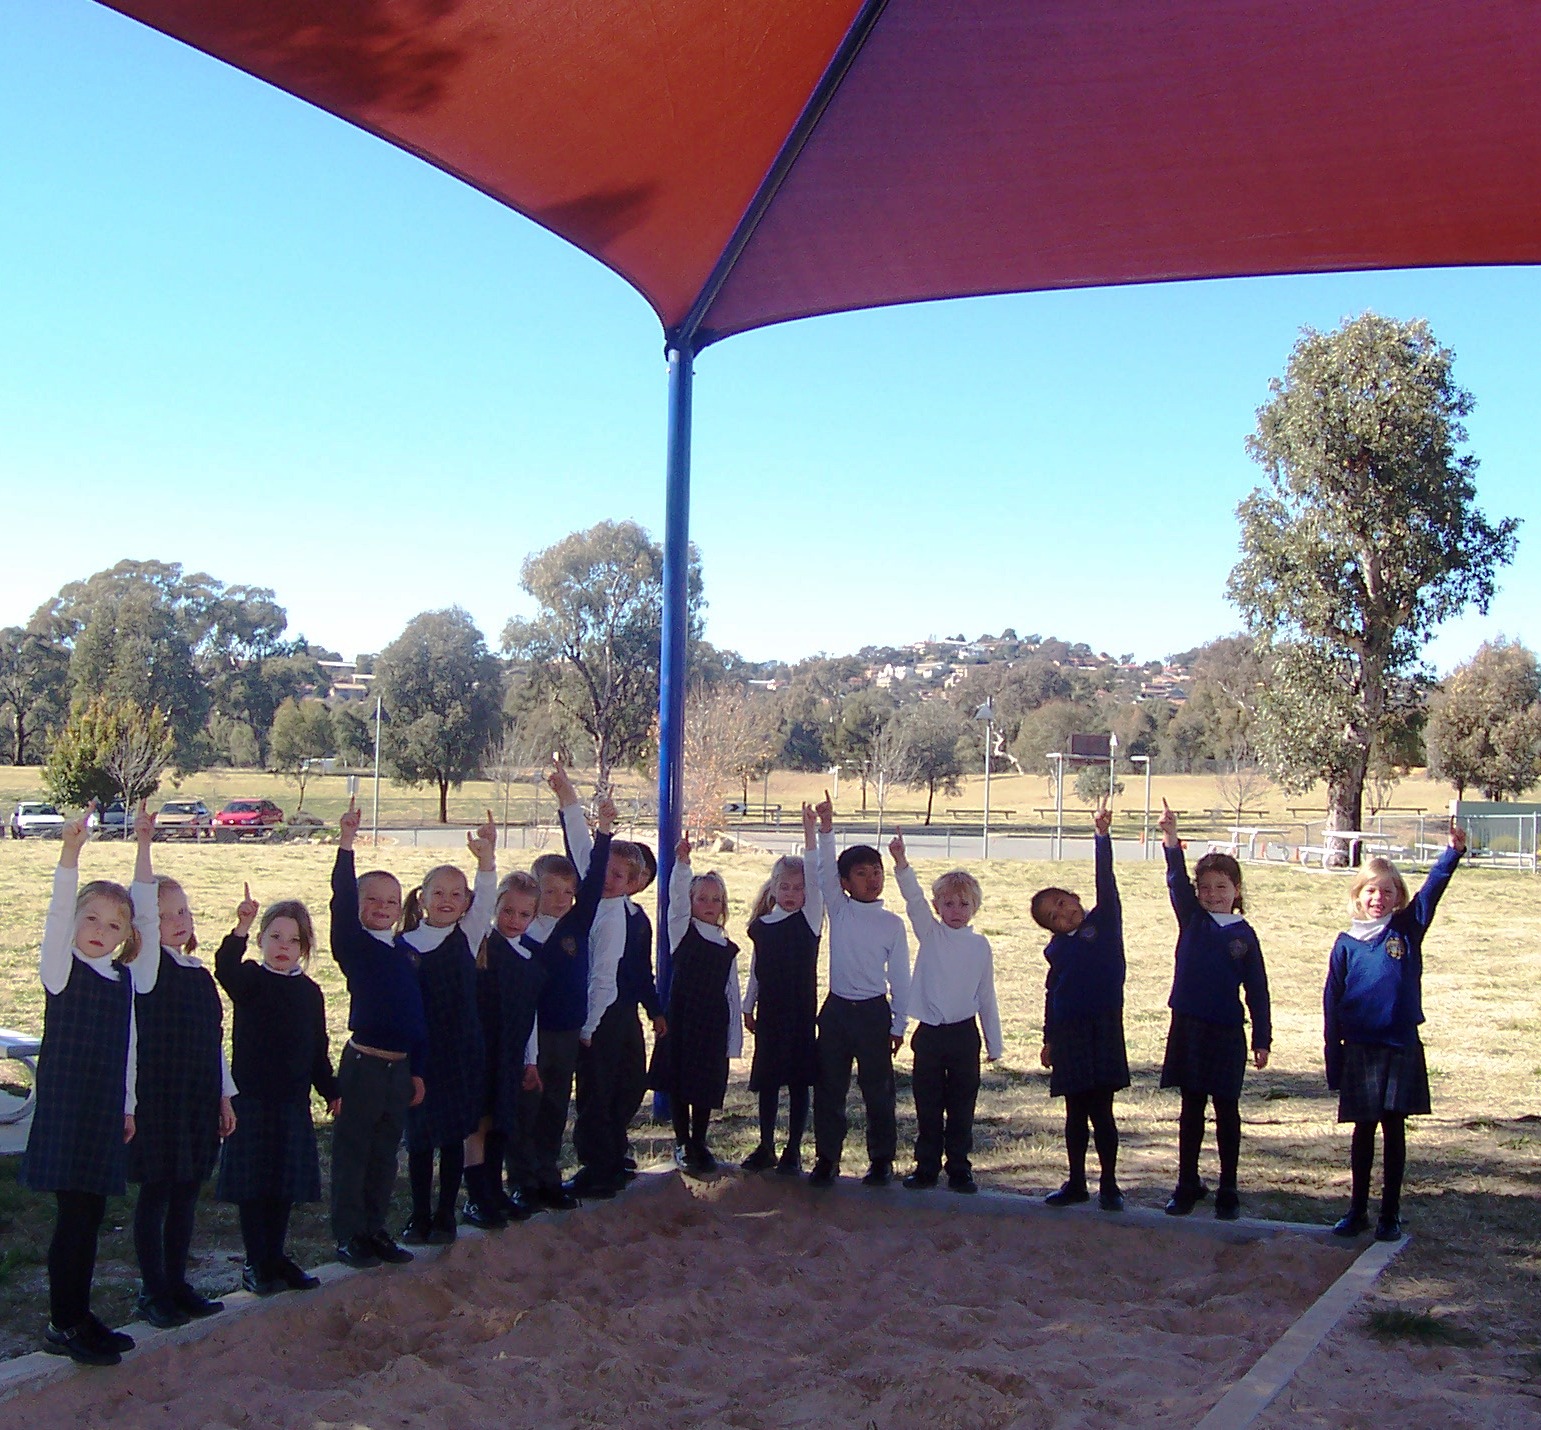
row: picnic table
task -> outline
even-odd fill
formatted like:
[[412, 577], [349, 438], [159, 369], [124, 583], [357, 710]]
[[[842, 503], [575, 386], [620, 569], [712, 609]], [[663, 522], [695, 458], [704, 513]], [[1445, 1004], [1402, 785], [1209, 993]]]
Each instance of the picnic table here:
[[18, 1106], [0, 1111], [0, 1124], [14, 1124], [22, 1121], [31, 1115], [36, 1099], [36, 1060], [41, 1048], [40, 1039], [8, 1029], [0, 1029], [0, 1051], [6, 1058], [17, 1062], [27, 1069], [29, 1076], [29, 1087], [26, 1097]]
[[[948, 808], [946, 812], [951, 817], [973, 823], [982, 823], [986, 813], [985, 809], [981, 808]], [[1004, 820], [1009, 818], [1018, 811], [1014, 809], [993, 807], [987, 812], [991, 817]]]
[[[1245, 857], [1249, 862], [1257, 859], [1257, 840], [1264, 836], [1281, 836], [1286, 832], [1283, 828], [1273, 827], [1233, 825], [1229, 827], [1229, 840], [1209, 841], [1209, 852], [1227, 852], [1238, 858]], [[1241, 847], [1244, 842], [1246, 846], [1246, 855], [1242, 856]]]

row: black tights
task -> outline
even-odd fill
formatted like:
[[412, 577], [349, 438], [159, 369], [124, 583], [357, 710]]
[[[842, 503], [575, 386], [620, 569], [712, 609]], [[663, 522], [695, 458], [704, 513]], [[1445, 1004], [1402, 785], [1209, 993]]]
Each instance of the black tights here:
[[1086, 1156], [1089, 1142], [1093, 1136], [1100, 1164], [1102, 1184], [1115, 1185], [1119, 1136], [1113, 1112], [1114, 1089], [1096, 1088], [1065, 1095], [1065, 1136], [1071, 1183], [1084, 1187]]
[[90, 1298], [99, 1231], [106, 1209], [106, 1196], [88, 1192], [59, 1190], [55, 1192], [57, 1211], [55, 1231], [48, 1251], [48, 1267], [50, 1294], [50, 1320], [57, 1329], [68, 1330], [80, 1326], [90, 1316]]
[[[809, 1087], [805, 1085], [789, 1085], [787, 1089], [788, 1097], [788, 1148], [794, 1152], [799, 1151], [805, 1134], [809, 1109]], [[779, 1105], [780, 1087], [768, 1087], [759, 1092], [759, 1112], [760, 1146], [773, 1150]]]
[[1400, 1197], [1406, 1163], [1405, 1117], [1397, 1113], [1385, 1113], [1380, 1120], [1355, 1121], [1351, 1147], [1351, 1208], [1359, 1214], [1367, 1209], [1371, 1174], [1373, 1166], [1377, 1124], [1383, 1131], [1383, 1187], [1381, 1216], [1395, 1220], [1400, 1214]]
[[1179, 1186], [1196, 1189], [1200, 1184], [1199, 1158], [1204, 1138], [1207, 1104], [1212, 1100], [1214, 1108], [1215, 1136], [1220, 1167], [1219, 1186], [1232, 1191], [1236, 1188], [1241, 1136], [1241, 1122], [1238, 1099], [1183, 1089], [1179, 1125]]
[[240, 1200], [238, 1207], [241, 1233], [248, 1263], [263, 1277], [271, 1276], [277, 1263], [284, 1255], [292, 1202], [271, 1197]]
[[197, 1180], [177, 1181], [146, 1181], [141, 1186], [135, 1210], [133, 1236], [145, 1294], [164, 1300], [184, 1285], [195, 1223], [195, 1209], [201, 1183]]
[[687, 1104], [675, 1097], [671, 1100], [673, 1125], [677, 1143], [697, 1150], [704, 1150], [706, 1146], [706, 1137], [712, 1109], [704, 1104]]
[[[416, 1223], [426, 1223], [432, 1220], [446, 1221], [453, 1217], [464, 1168], [463, 1142], [457, 1141], [424, 1150], [409, 1150], [408, 1157], [409, 1182], [412, 1202], [412, 1220]], [[434, 1156], [436, 1152], [439, 1158], [439, 1200], [436, 1210], [432, 1205]]]

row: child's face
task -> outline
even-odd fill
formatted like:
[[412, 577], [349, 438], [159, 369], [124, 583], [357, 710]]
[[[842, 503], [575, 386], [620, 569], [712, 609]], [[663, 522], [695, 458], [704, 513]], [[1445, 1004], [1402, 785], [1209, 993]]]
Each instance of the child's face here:
[[1219, 870], [1211, 869], [1200, 874], [1195, 885], [1198, 902], [1203, 910], [1210, 913], [1229, 913], [1234, 910], [1239, 891], [1236, 885], [1229, 877]]
[[692, 917], [705, 923], [720, 927], [726, 920], [726, 902], [722, 887], [714, 880], [706, 880], [696, 885], [690, 896]]
[[572, 908], [576, 900], [576, 881], [567, 876], [556, 874], [547, 874], [540, 879], [539, 914], [560, 919]]
[[972, 901], [966, 894], [957, 890], [945, 889], [933, 898], [933, 906], [941, 922], [950, 929], [961, 929], [969, 923], [975, 912]]
[[177, 884], [164, 883], [159, 886], [158, 901], [160, 923], [159, 939], [162, 946], [182, 950], [194, 935], [194, 924], [185, 893]]
[[76, 921], [75, 947], [88, 959], [109, 958], [117, 952], [128, 936], [131, 926], [131, 914], [118, 900], [96, 894], [86, 901]]
[[1397, 910], [1398, 891], [1394, 882], [1384, 875], [1377, 875], [1368, 881], [1358, 895], [1357, 904], [1362, 917], [1373, 920], [1389, 916]]
[[873, 903], [881, 897], [884, 886], [884, 869], [880, 862], [856, 864], [840, 881], [842, 889], [856, 902]]
[[1047, 927], [1053, 934], [1074, 933], [1085, 920], [1085, 910], [1078, 896], [1067, 891], [1060, 891], [1050, 895], [1043, 901], [1042, 912]]
[[402, 894], [399, 882], [393, 876], [377, 875], [362, 882], [359, 889], [360, 921], [365, 929], [377, 933], [391, 932], [400, 920], [402, 905]]
[[259, 944], [264, 966], [273, 971], [287, 974], [299, 967], [305, 952], [298, 923], [291, 917], [279, 917], [274, 919], [260, 935]]
[[648, 886], [650, 879], [644, 868], [639, 865], [634, 867], [628, 865], [628, 879], [626, 893], [630, 896], [634, 896], [640, 893]]
[[804, 907], [806, 899], [806, 890], [804, 874], [797, 870], [786, 870], [778, 875], [772, 886], [772, 896], [778, 908], [789, 913], [800, 911]]
[[602, 888], [602, 897], [607, 899], [625, 896], [630, 890], [633, 872], [631, 861], [611, 852], [608, 860], [605, 878]]
[[425, 922], [431, 927], [450, 927], [464, 917], [471, 904], [471, 892], [464, 875], [457, 871], [437, 874], [424, 885], [421, 895]]
[[539, 896], [524, 890], [512, 889], [505, 892], [499, 899], [496, 907], [494, 921], [498, 932], [511, 942], [524, 933], [536, 915]]

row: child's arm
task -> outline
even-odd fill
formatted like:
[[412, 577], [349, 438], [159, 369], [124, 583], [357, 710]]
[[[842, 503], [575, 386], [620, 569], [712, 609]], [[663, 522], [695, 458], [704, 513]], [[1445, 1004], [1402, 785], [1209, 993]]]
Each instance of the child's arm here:
[[993, 970], [993, 950], [989, 950], [987, 941], [986, 961], [978, 992], [979, 1014], [984, 1040], [987, 1061], [996, 1061], [1003, 1055], [1003, 1040]]
[[752, 953], [748, 978], [743, 1000], [742, 1017], [745, 1029], [752, 1034], [756, 1031], [755, 1011], [758, 999], [758, 985], [756, 964], [757, 950]]
[[476, 950], [491, 929], [497, 900], [496, 846], [497, 826], [490, 810], [482, 826], [467, 836], [467, 847], [477, 859], [478, 869], [473, 884], [473, 897], [469, 910], [460, 925], [472, 950]]
[[1195, 915], [1202, 912], [1192, 881], [1188, 873], [1181, 843], [1177, 831], [1177, 817], [1163, 798], [1163, 811], [1156, 825], [1161, 834], [1166, 868], [1166, 879], [1170, 900], [1179, 925], [1183, 926]]
[[69, 980], [73, 958], [75, 904], [78, 887], [78, 862], [81, 849], [89, 838], [88, 818], [95, 805], [92, 801], [78, 818], [67, 823], [61, 832], [61, 848], [45, 922], [39, 957], [39, 974], [46, 992], [60, 994]]
[[548, 785], [557, 798], [559, 806], [559, 822], [563, 831], [567, 855], [579, 872], [580, 877], [587, 872], [588, 862], [592, 856], [593, 840], [581, 808], [579, 797], [562, 763], [558, 760], [547, 778]]
[[1427, 929], [1432, 922], [1438, 904], [1456, 867], [1467, 848], [1467, 833], [1452, 817], [1449, 827], [1449, 844], [1429, 873], [1411, 904], [1412, 916], [1419, 929]]
[[676, 848], [676, 857], [669, 884], [668, 929], [669, 944], [671, 951], [677, 947], [689, 928], [691, 920], [690, 903], [690, 884], [692, 877], [690, 859], [692, 847], [687, 836], [682, 836]]
[[237, 907], [235, 924], [231, 932], [222, 941], [215, 953], [215, 978], [230, 997], [233, 1004], [238, 1004], [244, 1000], [251, 988], [258, 969], [256, 964], [248, 966], [245, 959], [250, 928], [258, 913], [258, 906], [246, 883], [242, 899]]
[[155, 824], [154, 816], [147, 811], [146, 802], [141, 800], [135, 817], [136, 859], [130, 893], [133, 910], [133, 923], [140, 940], [140, 950], [134, 961], [128, 965], [136, 993], [149, 994], [157, 985], [161, 958], [158, 887], [154, 879], [152, 848]]
[[896, 879], [905, 903], [910, 922], [918, 941], [922, 942], [941, 926], [925, 896], [916, 874], [907, 858], [902, 834], [897, 832], [889, 847], [894, 861]]
[[340, 838], [331, 878], [330, 925], [330, 948], [346, 976], [352, 963], [352, 955], [360, 946], [359, 940], [367, 935], [360, 922], [357, 880], [353, 848], [362, 815], [356, 806], [356, 800], [350, 796], [349, 808], [339, 820]]
[[138, 1043], [137, 1038], [137, 1016], [134, 1000], [130, 997], [129, 1014], [129, 1036], [125, 1070], [124, 1124], [123, 1139], [125, 1143], [131, 1142], [136, 1132]]
[[310, 1081], [316, 1091], [326, 1103], [331, 1114], [335, 1117], [340, 1105], [340, 1089], [329, 1052], [329, 1040], [326, 1022], [324, 996], [318, 986], [315, 986], [313, 1034], [313, 1056]]
[[1243, 985], [1251, 1026], [1251, 1043], [1255, 1066], [1259, 1069], [1266, 1067], [1270, 1056], [1272, 1036], [1270, 991], [1262, 951], [1254, 933], [1243, 966]]
[[802, 805], [802, 821], [804, 833], [804, 883], [805, 887], [803, 915], [815, 935], [821, 934], [824, 911], [824, 897], [818, 862], [817, 816], [812, 806], [805, 800]]
[[1053, 1061], [1051, 1028], [1053, 999], [1054, 970], [1052, 964], [1046, 973], [1042, 1045], [1040, 1053], [1040, 1063], [1045, 1068], [1052, 1068]]
[[1093, 816], [1094, 832], [1095, 897], [1098, 911], [1109, 916], [1114, 920], [1121, 922], [1121, 906], [1113, 868], [1113, 853], [1110, 835], [1111, 813], [1103, 802]]
[[608, 864], [609, 850], [613, 835], [611, 826], [602, 809], [599, 822], [599, 832], [595, 839], [589, 867], [580, 882], [574, 906], [561, 922], [572, 920], [586, 937], [591, 930], [599, 905]]
[[902, 1046], [906, 1026], [911, 974], [908, 944], [902, 921], [898, 921], [894, 940], [888, 951], [886, 960], [892, 1015], [890, 1039], [892, 1053], [897, 1053]]
[[738, 961], [736, 955], [730, 964], [725, 985], [725, 989], [729, 1010], [728, 1037], [728, 1055], [731, 1060], [742, 1057], [744, 1027], [742, 995], [739, 982]]
[[1347, 955], [1341, 935], [1330, 953], [1328, 974], [1324, 988], [1324, 1056], [1327, 1086], [1331, 1090], [1339, 1090], [1344, 1056], [1339, 1010], [1345, 987]]
[[832, 937], [835, 923], [845, 913], [845, 896], [839, 880], [837, 854], [833, 832], [833, 810], [831, 798], [826, 790], [824, 799], [814, 807], [818, 822], [816, 871], [816, 881], [829, 918]]

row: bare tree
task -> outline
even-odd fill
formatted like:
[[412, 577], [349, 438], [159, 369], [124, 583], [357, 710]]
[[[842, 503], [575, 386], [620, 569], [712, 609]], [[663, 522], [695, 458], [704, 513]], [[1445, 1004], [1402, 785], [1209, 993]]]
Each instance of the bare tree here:
[[1231, 816], [1233, 825], [1242, 825], [1244, 809], [1263, 794], [1272, 783], [1264, 769], [1259, 765], [1244, 729], [1234, 730], [1226, 756], [1217, 763], [1215, 782], [1221, 803]]
[[878, 815], [877, 838], [880, 848], [888, 800], [896, 788], [925, 782], [924, 776], [918, 776], [919, 764], [915, 750], [901, 721], [890, 718], [872, 739], [870, 750], [870, 767]]
[[543, 732], [533, 721], [506, 721], [501, 732], [490, 746], [483, 762], [483, 775], [494, 785], [496, 802], [501, 807], [504, 847], [507, 847], [512, 797], [516, 786], [530, 788], [532, 813], [539, 805], [542, 772], [549, 754], [541, 737]]
[[126, 809], [158, 788], [161, 775], [169, 763], [173, 748], [173, 736], [159, 709], [152, 709], [147, 716], [121, 719], [111, 741], [102, 750], [101, 767], [121, 794]]
[[687, 700], [684, 739], [683, 801], [692, 828], [703, 831], [719, 826], [725, 797], [760, 769], [775, 750], [778, 740], [776, 713], [770, 701], [757, 697], [743, 687], [726, 687], [710, 690], [697, 686]]

